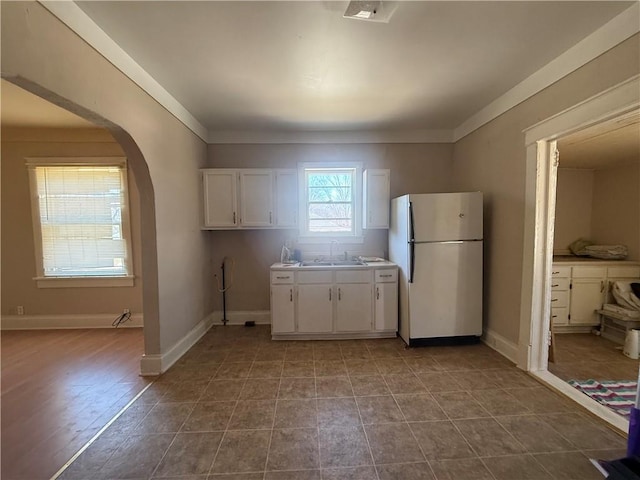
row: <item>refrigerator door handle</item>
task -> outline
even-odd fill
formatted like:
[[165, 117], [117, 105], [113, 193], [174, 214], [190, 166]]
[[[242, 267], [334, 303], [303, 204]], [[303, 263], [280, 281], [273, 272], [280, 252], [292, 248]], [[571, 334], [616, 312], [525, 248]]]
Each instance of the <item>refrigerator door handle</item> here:
[[412, 202], [409, 202], [409, 246], [410, 252], [409, 275], [409, 283], [413, 283], [413, 279], [415, 262], [415, 236], [414, 223], [413, 206]]
[[415, 260], [415, 241], [412, 239], [409, 243], [410, 254], [409, 273], [409, 278], [408, 282], [413, 283], [414, 272]]
[[413, 210], [413, 206], [412, 202], [409, 202], [409, 239], [410, 243], [415, 241], [414, 219]]

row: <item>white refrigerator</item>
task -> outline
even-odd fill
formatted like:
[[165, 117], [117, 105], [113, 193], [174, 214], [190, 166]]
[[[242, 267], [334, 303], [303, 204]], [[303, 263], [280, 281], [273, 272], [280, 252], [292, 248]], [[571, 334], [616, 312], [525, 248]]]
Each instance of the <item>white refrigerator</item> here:
[[482, 334], [483, 200], [481, 192], [463, 193], [413, 194], [394, 198], [391, 205], [391, 223], [389, 233], [389, 258], [399, 266], [399, 334], [408, 345], [450, 344], [474, 342]]

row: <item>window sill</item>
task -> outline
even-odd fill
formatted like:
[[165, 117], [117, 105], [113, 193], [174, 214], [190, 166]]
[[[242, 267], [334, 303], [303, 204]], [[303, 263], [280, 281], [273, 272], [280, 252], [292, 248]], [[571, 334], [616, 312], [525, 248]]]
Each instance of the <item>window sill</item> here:
[[34, 277], [38, 288], [74, 288], [95, 287], [99, 288], [110, 287], [130, 287], [134, 286], [134, 276], [124, 276], [120, 277]]
[[331, 236], [333, 237], [325, 236], [299, 236], [296, 243], [303, 244], [328, 244], [333, 241], [338, 242], [339, 245], [360, 244], [364, 243], [364, 236], [351, 236], [347, 237]]

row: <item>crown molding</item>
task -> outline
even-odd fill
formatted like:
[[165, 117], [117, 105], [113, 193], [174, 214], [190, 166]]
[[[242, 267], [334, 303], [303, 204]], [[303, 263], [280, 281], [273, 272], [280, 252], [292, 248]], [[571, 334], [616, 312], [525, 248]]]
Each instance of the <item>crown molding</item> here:
[[343, 144], [366, 143], [370, 144], [383, 143], [453, 143], [453, 130], [417, 130], [395, 131], [346, 131], [209, 131], [208, 144], [320, 144], [324, 143]]
[[72, 1], [38, 0], [42, 5], [83, 39], [204, 141], [211, 144], [234, 144], [238, 143], [257, 144], [298, 143], [454, 143], [497, 117], [640, 31], [640, 1], [636, 3], [520, 83], [473, 115], [453, 130], [362, 131], [237, 131], [207, 130], [199, 121], [116, 43], [81, 9]]
[[208, 134], [207, 130], [194, 116], [132, 58], [93, 21], [81, 8], [72, 1], [39, 0], [39, 3], [77, 34], [124, 74], [141, 88], [195, 134], [206, 142]]
[[636, 2], [630, 7], [543, 67], [469, 118], [454, 130], [453, 142], [456, 142], [477, 129], [556, 82], [640, 31], [640, 2]]

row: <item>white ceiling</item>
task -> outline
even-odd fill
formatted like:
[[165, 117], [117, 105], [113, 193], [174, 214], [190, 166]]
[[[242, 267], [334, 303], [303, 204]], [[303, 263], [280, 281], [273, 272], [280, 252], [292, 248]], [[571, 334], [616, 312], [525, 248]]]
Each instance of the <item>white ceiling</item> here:
[[[76, 2], [84, 12], [194, 116], [209, 131], [289, 132], [318, 131], [406, 131], [419, 129], [444, 132], [453, 129], [630, 6], [630, 2], [397, 2], [389, 23], [372, 23], [342, 18], [347, 2], [101, 2]], [[598, 169], [640, 160], [640, 115], [636, 114], [587, 129], [560, 140], [561, 167]], [[95, 125], [3, 80], [1, 84], [2, 126], [91, 128]]]
[[640, 112], [636, 111], [632, 114], [587, 128], [564, 138], [558, 141], [558, 149], [560, 153], [560, 160], [559, 167], [564, 168], [603, 169], [625, 164], [640, 163]]
[[596, 1], [514, 2], [400, 2], [388, 23], [375, 23], [342, 18], [348, 2], [318, 1], [290, 2], [233, 2], [83, 1], [76, 4], [209, 131], [399, 131], [413, 129], [437, 130], [454, 128], [629, 7], [635, 2]]

